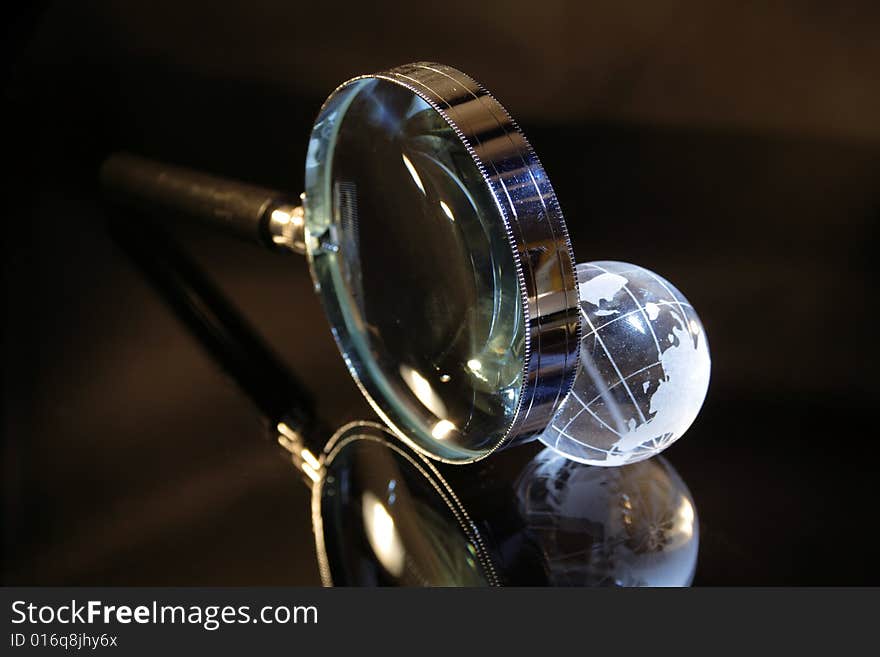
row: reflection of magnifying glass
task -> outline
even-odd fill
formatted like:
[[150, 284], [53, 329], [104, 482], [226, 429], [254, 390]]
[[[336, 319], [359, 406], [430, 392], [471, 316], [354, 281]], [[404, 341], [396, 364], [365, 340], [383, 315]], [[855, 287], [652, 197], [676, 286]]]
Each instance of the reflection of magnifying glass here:
[[357, 423], [341, 428], [324, 447], [318, 442], [327, 432], [314, 416], [311, 401], [298, 382], [201, 270], [154, 225], [125, 218], [111, 221], [113, 236], [199, 341], [257, 407], [312, 491], [313, 524], [322, 578], [327, 585], [493, 585], [498, 582], [487, 553], [460, 502], [432, 464], [425, 457], [374, 423]]
[[325, 585], [427, 585], [566, 584], [688, 585], [696, 562], [698, 535], [693, 500], [671, 466], [660, 459], [613, 469], [594, 468], [567, 460], [546, 450], [536, 456], [528, 445], [504, 454], [478, 470], [446, 467], [446, 473], [377, 423], [356, 422], [339, 429], [322, 449], [310, 438], [323, 432], [297, 382], [193, 262], [150, 225], [128, 220], [114, 222], [114, 236], [199, 340], [259, 408], [312, 491], [312, 518], [321, 575]]
[[354, 423], [339, 430], [328, 443], [319, 461], [313, 463], [319, 474], [314, 478], [312, 499], [313, 523], [321, 576], [325, 585], [469, 586], [497, 585], [498, 581], [492, 559], [465, 508], [440, 474], [426, 459], [391, 436], [385, 428], [373, 423]]
[[278, 192], [233, 183], [128, 156], [112, 156], [102, 168], [104, 185], [129, 201], [180, 210], [243, 233], [264, 243], [308, 254], [312, 275], [343, 357], [366, 398], [395, 433], [414, 448], [445, 461], [467, 463], [543, 430], [572, 385], [578, 362], [580, 325], [576, 272], [566, 229], [554, 192], [540, 163], [519, 129], [499, 103], [468, 76], [448, 66], [421, 63], [347, 81], [329, 96], [313, 127], [306, 162], [304, 204], [300, 207]]
[[313, 519], [321, 576], [325, 584], [470, 586], [499, 585], [604, 586], [690, 586], [697, 564], [699, 529], [693, 497], [673, 467], [663, 457], [612, 469], [583, 465], [547, 449], [535, 455], [531, 449], [522, 449], [506, 463], [503, 474], [486, 467], [476, 476], [458, 478], [459, 471], [442, 474], [431, 462], [398, 441], [385, 428], [373, 423], [354, 423], [338, 430], [314, 464], [319, 474], [313, 485]]

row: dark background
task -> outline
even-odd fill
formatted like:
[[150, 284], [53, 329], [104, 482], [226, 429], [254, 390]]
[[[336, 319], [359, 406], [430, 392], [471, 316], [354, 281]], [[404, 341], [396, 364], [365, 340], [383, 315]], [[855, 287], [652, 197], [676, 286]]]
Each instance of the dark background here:
[[[875, 248], [880, 207], [880, 11], [875, 3], [622, 2], [535, 1], [414, 3], [126, 2], [35, 3], [6, 23], [5, 215], [3, 349], [3, 582], [9, 584], [318, 584], [306, 491], [268, 442], [256, 412], [192, 339], [108, 236], [95, 179], [102, 156], [123, 149], [298, 193], [309, 126], [323, 99], [341, 80], [423, 58], [455, 65], [484, 83], [520, 121], [554, 182], [580, 261], [615, 259], [637, 262], [674, 280], [700, 311], [713, 349], [713, 380], [704, 410], [687, 437], [666, 452], [693, 492], [703, 531], [696, 584], [880, 584], [877, 542], [877, 397]], [[305, 260], [271, 255], [245, 244], [181, 228], [182, 239], [316, 396], [321, 414], [332, 425], [371, 415], [344, 368], [310, 285]]]

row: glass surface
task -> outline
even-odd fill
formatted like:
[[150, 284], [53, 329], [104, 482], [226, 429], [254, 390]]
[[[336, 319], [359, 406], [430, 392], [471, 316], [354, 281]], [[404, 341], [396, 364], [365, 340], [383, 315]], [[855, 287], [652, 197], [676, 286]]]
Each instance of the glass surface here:
[[546, 448], [527, 467], [518, 483], [518, 498], [527, 529], [543, 553], [548, 586], [690, 586], [698, 563], [699, 527], [693, 498], [674, 468], [664, 458], [613, 468], [600, 468], [575, 462]]
[[417, 94], [392, 82], [370, 78], [349, 83], [328, 99], [313, 129], [306, 166], [306, 229], [311, 266], [336, 338], [350, 369], [390, 424], [418, 445], [447, 460], [471, 460], [488, 452], [505, 436], [518, 408], [525, 360], [525, 332], [521, 294], [511, 247], [497, 204], [470, 154], [445, 119]]
[[328, 464], [321, 492], [321, 515], [327, 560], [335, 585], [385, 586], [482, 586], [490, 583], [478, 556], [477, 548], [467, 535], [453, 510], [440, 494], [421, 463], [402, 449], [371, 436], [356, 436], [340, 443]]
[[573, 388], [540, 438], [544, 443], [570, 458], [597, 465], [618, 465], [643, 460], [658, 453], [682, 436], [699, 413], [709, 385], [711, 365], [708, 344], [702, 324], [691, 304], [671, 283], [647, 269], [623, 262], [598, 262], [577, 265], [581, 311], [585, 321], [580, 356], [580, 364]]

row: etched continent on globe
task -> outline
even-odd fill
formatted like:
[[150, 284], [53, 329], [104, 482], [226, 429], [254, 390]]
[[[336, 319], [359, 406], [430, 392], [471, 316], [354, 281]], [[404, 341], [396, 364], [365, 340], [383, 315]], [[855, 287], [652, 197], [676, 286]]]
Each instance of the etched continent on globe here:
[[580, 353], [580, 365], [573, 388], [540, 438], [545, 444], [572, 459], [596, 465], [615, 466], [642, 460], [659, 453], [682, 435], [696, 418], [707, 392], [711, 367], [708, 345], [700, 319], [685, 297], [670, 283], [655, 273], [636, 265], [609, 261], [581, 264], [577, 268], [583, 331]]

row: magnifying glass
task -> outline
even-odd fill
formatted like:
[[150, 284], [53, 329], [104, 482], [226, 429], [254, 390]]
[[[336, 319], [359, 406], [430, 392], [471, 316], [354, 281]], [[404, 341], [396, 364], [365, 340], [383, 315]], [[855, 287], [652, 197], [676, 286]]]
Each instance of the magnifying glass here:
[[200, 269], [155, 226], [128, 218], [111, 222], [113, 236], [195, 336], [262, 413], [279, 443], [312, 491], [312, 521], [321, 578], [326, 585], [453, 586], [538, 585], [592, 586], [597, 585], [689, 585], [695, 567], [699, 535], [693, 498], [674, 470], [662, 459], [611, 469], [581, 465], [546, 449], [538, 454], [526, 444], [486, 463], [463, 468], [436, 465], [378, 423], [360, 421], [343, 426], [322, 446], [323, 425], [316, 419], [306, 391]]
[[542, 431], [572, 385], [578, 359], [579, 316], [577, 282], [567, 230], [552, 187], [532, 148], [502, 106], [471, 78], [448, 66], [418, 63], [351, 80], [334, 90], [321, 109], [311, 133], [305, 169], [305, 193], [301, 207], [282, 193], [234, 183], [130, 156], [112, 156], [104, 165], [101, 178], [108, 189], [137, 206], [153, 205], [197, 216], [274, 247], [307, 252], [312, 275], [338, 345], [353, 378], [383, 421], [405, 442], [438, 460], [468, 463]]
[[[238, 183], [128, 155], [111, 155], [102, 168], [102, 182], [115, 196], [139, 208], [152, 207], [201, 219], [276, 249], [305, 253], [337, 345], [358, 387], [387, 426], [410, 447], [441, 461], [460, 464], [477, 461], [500, 449], [538, 436], [554, 449], [590, 464], [617, 465], [645, 458], [664, 449], [690, 426], [704, 399], [709, 380], [708, 351], [699, 318], [674, 287], [646, 295], [625, 277], [628, 264], [602, 272], [587, 266], [580, 286], [565, 222], [551, 184], [533, 149], [504, 108], [474, 80], [448, 65], [416, 63], [346, 81], [331, 94], [319, 112], [309, 139], [302, 203], [281, 192]], [[629, 321], [608, 329], [614, 314]], [[659, 321], [666, 333], [658, 334], [653, 325]]]

